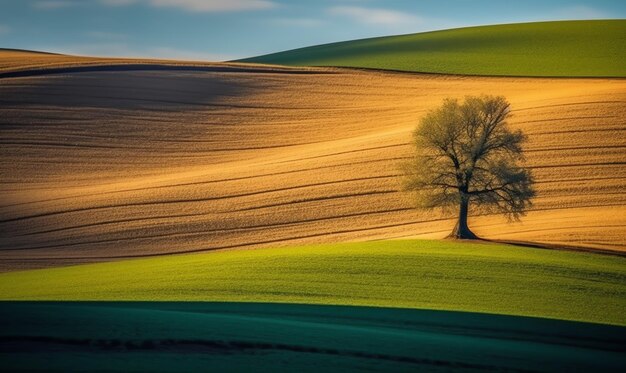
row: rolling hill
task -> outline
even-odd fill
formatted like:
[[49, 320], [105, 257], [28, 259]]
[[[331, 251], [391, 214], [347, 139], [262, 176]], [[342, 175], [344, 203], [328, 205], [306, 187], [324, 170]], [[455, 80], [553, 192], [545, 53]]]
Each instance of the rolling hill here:
[[[434, 238], [446, 236], [455, 222], [447, 216], [414, 211], [410, 196], [400, 191], [398, 164], [411, 155], [411, 133], [422, 114], [448, 97], [487, 93], [504, 94], [512, 103], [511, 125], [527, 133], [527, 165], [533, 170], [539, 192], [533, 208], [521, 223], [511, 224], [499, 216], [472, 217], [469, 221], [477, 234], [490, 239], [537, 242], [625, 251], [626, 203], [626, 152], [626, 79], [547, 79], [441, 76], [359, 71], [329, 68], [277, 68], [234, 64], [196, 64], [197, 70], [174, 70], [178, 64], [152, 61], [104, 61], [64, 56], [63, 66], [77, 68], [53, 74], [0, 79], [0, 268], [10, 270], [194, 251], [413, 237]], [[38, 72], [61, 56], [41, 54], [30, 68]], [[128, 63], [144, 64], [147, 71], [123, 70]], [[26, 69], [13, 66], [0, 65], [4, 72]], [[79, 70], [86, 63], [92, 70]]]
[[337, 66], [447, 74], [513, 76], [594, 77], [626, 77], [626, 69], [626, 20], [591, 20], [587, 21], [563, 21], [494, 25], [454, 29], [413, 34], [348, 41], [309, 47], [244, 59], [241, 62], [250, 62], [300, 66]]
[[[0, 48], [0, 371], [250, 371], [472, 371], [622, 371], [626, 363], [626, 119], [626, 72], [623, 67], [626, 20], [488, 26], [340, 43], [280, 53], [248, 61], [228, 63], [81, 57]], [[402, 191], [400, 165], [413, 155], [412, 132], [422, 116], [445, 99], [481, 94], [504, 95], [511, 103], [510, 127], [523, 130], [528, 138], [523, 161], [536, 179], [537, 197], [522, 222], [511, 222], [499, 215], [470, 215], [470, 226], [484, 241], [442, 240], [456, 221], [439, 211], [415, 211], [411, 194]]]
[[446, 310], [540, 317], [626, 326], [626, 315], [622, 312], [626, 305], [626, 258], [592, 253], [578, 253], [492, 244], [418, 240], [395, 240], [302, 247], [271, 248], [254, 250], [236, 250], [159, 257], [0, 274], [0, 300], [109, 301], [224, 301], [351, 305]]
[[94, 371], [174, 372], [184, 370], [215, 370], [244, 371], [252, 365], [256, 371], [416, 371], [560, 371], [564, 369], [620, 372], [626, 362], [624, 351], [626, 258], [595, 253], [580, 253], [481, 243], [418, 240], [406, 241], [397, 240], [319, 246], [227, 251], [156, 257], [0, 274], [0, 363], [10, 371]]

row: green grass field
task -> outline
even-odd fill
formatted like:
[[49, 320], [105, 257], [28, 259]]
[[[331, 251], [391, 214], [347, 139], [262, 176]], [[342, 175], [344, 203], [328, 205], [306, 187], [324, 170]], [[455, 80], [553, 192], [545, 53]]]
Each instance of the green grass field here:
[[541, 317], [622, 325], [626, 325], [626, 258], [597, 254], [536, 249], [504, 245], [439, 241], [406, 240], [251, 250], [238, 250], [171, 256], [0, 274], [0, 300], [96, 300], [189, 301], [243, 301], [374, 306], [448, 310]]
[[0, 366], [3, 371], [103, 371], [136, 372], [249, 371], [253, 368], [254, 372], [389, 371], [619, 371], [626, 363], [626, 357], [623, 353], [626, 337], [623, 327], [531, 318], [454, 312], [343, 306], [320, 306], [288, 304], [166, 302], [0, 302]]
[[249, 62], [303, 66], [330, 66], [355, 67], [433, 73], [481, 75], [516, 76], [595, 77], [626, 77], [626, 20], [591, 20], [587, 21], [561, 21], [483, 26], [341, 42], [298, 49], [245, 59], [240, 61]]

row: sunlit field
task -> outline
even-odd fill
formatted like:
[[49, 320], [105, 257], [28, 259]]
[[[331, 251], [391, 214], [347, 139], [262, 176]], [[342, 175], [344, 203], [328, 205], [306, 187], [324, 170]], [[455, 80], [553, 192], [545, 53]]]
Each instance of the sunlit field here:
[[626, 315], [622, 312], [626, 306], [626, 258], [592, 253], [581, 253], [481, 243], [460, 243], [452, 241], [399, 240], [359, 243], [249, 250], [229, 250], [220, 252], [157, 257], [88, 265], [0, 274], [0, 299], [10, 300], [123, 301], [228, 301], [355, 305], [463, 311], [530, 316], [622, 325], [626, 325]]
[[342, 42], [303, 48], [246, 59], [242, 61], [301, 66], [337, 66], [448, 74], [507, 76], [600, 77], [626, 77], [626, 68], [622, 62], [626, 58], [622, 37], [626, 31], [626, 22], [622, 20], [582, 21], [540, 22], [482, 26]]
[[450, 216], [414, 210], [411, 194], [401, 192], [399, 164], [412, 155], [411, 134], [420, 116], [449, 96], [455, 97], [497, 90], [512, 102], [511, 127], [523, 129], [529, 138], [526, 148], [526, 165], [534, 172], [538, 194], [524, 222], [512, 224], [498, 215], [472, 217], [471, 224], [479, 235], [489, 239], [538, 242], [624, 251], [625, 208], [624, 125], [626, 82], [620, 79], [548, 79], [430, 76], [315, 68], [315, 73], [287, 74], [261, 68], [255, 72], [243, 72], [221, 65], [225, 71], [110, 71], [73, 73], [0, 80], [3, 98], [1, 168], [3, 177], [0, 225], [4, 243], [0, 255], [4, 269], [30, 268], [147, 255], [243, 247], [254, 247], [414, 237], [437, 238], [447, 235], [455, 222]]

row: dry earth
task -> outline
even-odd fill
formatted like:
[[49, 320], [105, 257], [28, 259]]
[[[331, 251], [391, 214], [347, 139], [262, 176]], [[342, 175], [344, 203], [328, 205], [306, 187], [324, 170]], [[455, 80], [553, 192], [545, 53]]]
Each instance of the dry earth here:
[[626, 251], [626, 79], [556, 79], [465, 77], [357, 71], [346, 69], [280, 69], [231, 64], [186, 64], [201, 67], [203, 71], [123, 71], [119, 64], [174, 64], [167, 62], [97, 59], [0, 51], [0, 72], [87, 65], [118, 66], [118, 71], [89, 71], [0, 79], [0, 271], [127, 257], [228, 248], [244, 248], [326, 242], [445, 236], [454, 222], [436, 213], [421, 213], [411, 208], [410, 196], [400, 192], [398, 164], [411, 154], [411, 133], [421, 116], [445, 98], [484, 93], [505, 95], [513, 105], [512, 127], [523, 129], [529, 137], [526, 164], [533, 169], [539, 191], [533, 208], [520, 223], [510, 223], [498, 216], [471, 217], [470, 222], [476, 233], [489, 239], [527, 241]]

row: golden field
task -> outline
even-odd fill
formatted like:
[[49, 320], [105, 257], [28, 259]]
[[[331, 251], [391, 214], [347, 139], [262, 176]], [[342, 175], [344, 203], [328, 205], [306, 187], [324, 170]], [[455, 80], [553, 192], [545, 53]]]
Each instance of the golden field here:
[[[410, 195], [401, 192], [398, 165], [412, 153], [411, 134], [423, 113], [440, 104], [444, 98], [486, 93], [506, 96], [512, 105], [511, 127], [522, 128], [528, 136], [526, 163], [534, 172], [538, 194], [533, 207], [520, 223], [510, 223], [500, 216], [470, 216], [470, 225], [478, 235], [488, 239], [532, 242], [626, 252], [626, 79], [504, 78], [427, 75], [326, 68], [280, 68], [242, 64], [213, 64], [103, 59], [0, 51], [0, 72], [61, 67], [118, 65], [118, 71], [92, 71], [0, 79], [0, 271], [141, 256], [220, 249], [418, 237], [443, 238], [454, 226], [452, 217], [413, 210]], [[156, 64], [170, 66], [198, 66], [198, 70], [124, 71], [120, 64]]]

